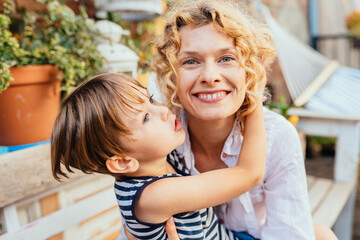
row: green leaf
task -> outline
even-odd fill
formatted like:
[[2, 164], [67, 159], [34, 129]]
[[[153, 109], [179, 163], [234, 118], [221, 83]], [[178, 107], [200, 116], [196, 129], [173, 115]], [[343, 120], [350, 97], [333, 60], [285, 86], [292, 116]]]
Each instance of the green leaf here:
[[[36, 13], [29, 13], [24, 10], [19, 11], [17, 14], [21, 18], [11, 19], [5, 14], [0, 14], [0, 62], [1, 66], [18, 66], [36, 64], [53, 64], [63, 71], [63, 85], [66, 90], [70, 89], [75, 85], [95, 74], [97, 74], [105, 61], [104, 57], [98, 52], [97, 47], [100, 35], [94, 25], [94, 21], [89, 18], [84, 10], [80, 9], [81, 16], [76, 16], [73, 11], [64, 4], [55, 0], [38, 0], [38, 2], [46, 5], [47, 11], [40, 11]], [[1, 74], [1, 80], [0, 91], [8, 86], [11, 80], [10, 72], [6, 72], [4, 67]], [[21, 40], [21, 45], [9, 30], [9, 25], [12, 19], [13, 24], [11, 28]], [[11, 3], [4, 8], [11, 9]], [[12, 0], [7, 0], [8, 4]]]

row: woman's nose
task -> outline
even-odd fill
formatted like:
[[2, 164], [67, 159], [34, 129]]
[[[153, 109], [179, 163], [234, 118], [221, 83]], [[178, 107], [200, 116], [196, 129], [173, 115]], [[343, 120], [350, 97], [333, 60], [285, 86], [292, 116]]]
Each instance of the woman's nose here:
[[201, 83], [210, 85], [221, 81], [221, 73], [219, 68], [215, 63], [209, 62], [205, 62], [204, 65], [203, 69], [202, 67], [201, 79]]

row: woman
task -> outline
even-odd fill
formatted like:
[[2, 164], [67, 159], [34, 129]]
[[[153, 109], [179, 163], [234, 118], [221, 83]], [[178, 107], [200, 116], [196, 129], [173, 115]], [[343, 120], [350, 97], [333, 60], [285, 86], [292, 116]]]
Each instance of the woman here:
[[[165, 17], [165, 31], [156, 45], [158, 51], [154, 64], [158, 76], [160, 89], [165, 96], [169, 107], [180, 116], [186, 135], [186, 142], [176, 150], [184, 157], [187, 166], [193, 174], [235, 165], [241, 148], [243, 128], [241, 122], [254, 109], [254, 90], [259, 82], [265, 77], [265, 68], [269, 66], [275, 54], [271, 37], [263, 26], [256, 23], [248, 16], [242, 13], [239, 6], [229, 1], [217, 1], [201, 0], [199, 1], [189, 1], [184, 5], [174, 6]], [[265, 176], [262, 183], [250, 191], [226, 203], [216, 207], [216, 213], [228, 229], [241, 232], [245, 231], [256, 238], [265, 239], [314, 239], [314, 232], [308, 200], [305, 169], [300, 142], [295, 128], [278, 114], [265, 110], [265, 117], [267, 133], [267, 159]], [[328, 228], [316, 228], [317, 239], [337, 239]], [[245, 94], [245, 101], [241, 100]]]

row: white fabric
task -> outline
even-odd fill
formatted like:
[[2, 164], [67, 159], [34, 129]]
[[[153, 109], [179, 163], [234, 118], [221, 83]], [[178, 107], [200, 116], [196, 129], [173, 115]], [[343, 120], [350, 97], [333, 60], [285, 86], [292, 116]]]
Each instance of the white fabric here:
[[[220, 206], [216, 207], [218, 217], [223, 220], [226, 227], [235, 231], [245, 231], [257, 238], [264, 240], [274, 240], [285, 239], [308, 240], [315, 239], [311, 215], [308, 198], [306, 178], [303, 156], [301, 146], [298, 135], [294, 127], [286, 120], [282, 116], [264, 108], [266, 122], [267, 140], [268, 147], [265, 176], [262, 183], [248, 192]], [[241, 147], [242, 139], [240, 126], [235, 122], [233, 128], [225, 143], [220, 158], [230, 167], [236, 164]], [[180, 117], [183, 127], [186, 133], [186, 139], [184, 144], [177, 149], [178, 153], [184, 156], [186, 164], [193, 175], [199, 173], [196, 169], [189, 136], [187, 129], [187, 112], [183, 111]]]

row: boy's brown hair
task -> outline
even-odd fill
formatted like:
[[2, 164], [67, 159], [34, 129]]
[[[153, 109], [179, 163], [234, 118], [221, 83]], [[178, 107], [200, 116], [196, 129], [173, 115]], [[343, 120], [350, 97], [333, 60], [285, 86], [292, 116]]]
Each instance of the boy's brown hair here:
[[83, 83], [64, 99], [58, 116], [55, 121], [52, 132], [51, 143], [51, 152], [52, 172], [55, 179], [60, 180], [60, 176], [68, 177], [66, 172], [64, 172], [61, 165], [65, 167], [68, 172], [73, 172], [72, 168], [78, 169], [85, 173], [99, 173], [111, 175], [118, 179], [120, 178], [119, 174], [114, 174], [109, 171], [106, 166], [106, 160], [115, 155], [123, 155], [127, 152], [120, 140], [120, 136], [132, 141], [129, 137], [131, 133], [120, 117], [124, 115], [129, 111], [138, 111], [131, 106], [135, 103], [142, 103], [145, 101], [141, 97], [143, 87], [135, 80], [125, 75], [117, 73], [108, 73], [96, 76]]

